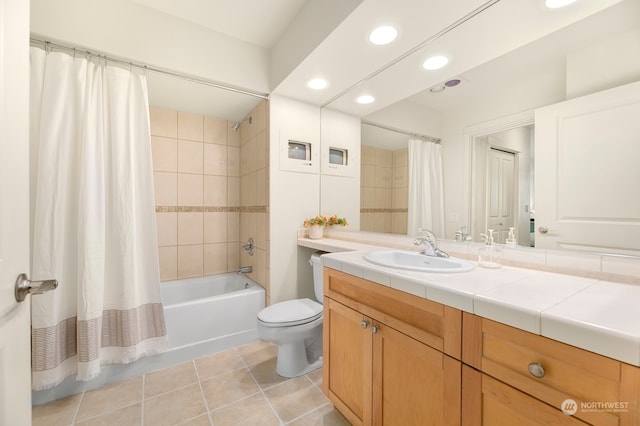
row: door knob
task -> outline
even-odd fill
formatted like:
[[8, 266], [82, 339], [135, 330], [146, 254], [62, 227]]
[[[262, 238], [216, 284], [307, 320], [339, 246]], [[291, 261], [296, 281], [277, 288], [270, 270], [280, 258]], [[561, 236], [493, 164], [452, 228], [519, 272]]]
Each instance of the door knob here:
[[538, 230], [541, 234], [547, 234], [549, 230], [547, 227], [539, 227]]
[[[17, 302], [23, 302], [28, 294], [41, 294], [57, 288], [58, 284], [57, 280], [32, 281], [28, 279], [27, 274], [23, 273], [18, 276], [16, 280], [14, 292], [15, 296]], [[35, 283], [40, 283], [40, 285], [34, 286]]]
[[364, 320], [362, 320], [360, 324], [363, 329], [366, 329], [368, 327], [369, 323], [368, 321]]
[[379, 329], [378, 326], [374, 325], [371, 328], [371, 333], [373, 334], [377, 333]]

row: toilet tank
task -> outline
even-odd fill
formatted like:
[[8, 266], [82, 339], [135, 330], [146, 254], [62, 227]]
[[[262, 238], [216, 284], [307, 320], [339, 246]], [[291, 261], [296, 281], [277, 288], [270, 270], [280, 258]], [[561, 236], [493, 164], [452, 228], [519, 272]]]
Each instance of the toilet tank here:
[[323, 303], [323, 275], [321, 258], [320, 257], [322, 253], [316, 252], [311, 255], [310, 262], [313, 270], [313, 274], [314, 290], [316, 298], [318, 302]]

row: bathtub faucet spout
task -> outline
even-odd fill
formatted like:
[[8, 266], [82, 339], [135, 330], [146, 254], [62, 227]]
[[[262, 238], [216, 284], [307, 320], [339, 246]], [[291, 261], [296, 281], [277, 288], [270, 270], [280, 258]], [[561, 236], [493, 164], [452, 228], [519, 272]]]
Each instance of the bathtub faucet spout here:
[[252, 273], [252, 266], [245, 266], [243, 267], [239, 267], [236, 272], [239, 274], [246, 273]]

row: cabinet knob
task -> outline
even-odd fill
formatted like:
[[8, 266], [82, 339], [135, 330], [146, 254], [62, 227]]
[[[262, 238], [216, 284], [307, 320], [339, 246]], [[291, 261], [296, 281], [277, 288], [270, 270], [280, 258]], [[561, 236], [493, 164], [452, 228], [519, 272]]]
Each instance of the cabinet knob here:
[[362, 328], [365, 329], [369, 326], [369, 322], [365, 320], [363, 320], [360, 325], [361, 325]]
[[371, 333], [374, 334], [378, 332], [378, 326], [374, 325], [371, 328]]
[[545, 373], [544, 369], [541, 363], [531, 363], [528, 365], [528, 369], [531, 374], [532, 375], [537, 378], [541, 378], [544, 377]]

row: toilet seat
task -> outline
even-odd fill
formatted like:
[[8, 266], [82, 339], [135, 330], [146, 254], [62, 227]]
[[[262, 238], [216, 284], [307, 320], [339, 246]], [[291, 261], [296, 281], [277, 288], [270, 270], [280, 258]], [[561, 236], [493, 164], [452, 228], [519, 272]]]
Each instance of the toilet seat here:
[[300, 299], [290, 300], [274, 304], [262, 310], [258, 314], [258, 319], [261, 325], [268, 327], [287, 327], [305, 324], [313, 321], [321, 317], [323, 313], [323, 306], [320, 304], [308, 298]]

